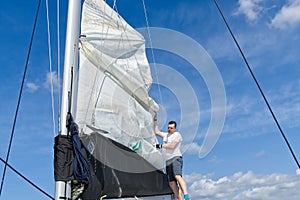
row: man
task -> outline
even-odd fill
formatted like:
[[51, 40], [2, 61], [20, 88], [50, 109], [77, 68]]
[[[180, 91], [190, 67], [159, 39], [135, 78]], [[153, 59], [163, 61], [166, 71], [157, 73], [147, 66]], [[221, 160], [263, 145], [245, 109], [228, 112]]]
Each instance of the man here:
[[177, 184], [178, 183], [184, 196], [184, 200], [190, 200], [186, 184], [182, 176], [182, 164], [183, 166], [182, 155], [180, 149], [182, 138], [180, 133], [176, 131], [176, 125], [177, 125], [175, 121], [170, 121], [168, 124], [168, 132], [161, 132], [158, 128], [157, 119], [155, 116], [154, 121], [155, 129], [155, 133], [162, 138], [164, 143], [162, 144], [156, 144], [156, 148], [163, 149], [163, 154], [164, 158], [166, 161], [166, 170], [168, 177], [169, 181], [169, 185], [178, 200], [183, 200], [182, 196], [180, 193], [179, 188]]

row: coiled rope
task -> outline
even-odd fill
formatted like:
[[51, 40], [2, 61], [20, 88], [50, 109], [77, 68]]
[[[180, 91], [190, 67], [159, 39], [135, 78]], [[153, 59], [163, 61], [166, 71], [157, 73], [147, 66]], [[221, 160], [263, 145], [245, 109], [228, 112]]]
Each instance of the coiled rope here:
[[74, 157], [73, 166], [74, 164], [74, 176], [75, 180], [77, 180], [81, 181], [87, 184], [90, 176], [90, 169], [87, 161], [84, 156], [82, 152], [82, 144], [80, 139], [78, 135], [79, 134], [77, 125], [73, 120], [72, 114], [68, 113], [68, 129], [71, 134], [72, 138], [73, 147]]

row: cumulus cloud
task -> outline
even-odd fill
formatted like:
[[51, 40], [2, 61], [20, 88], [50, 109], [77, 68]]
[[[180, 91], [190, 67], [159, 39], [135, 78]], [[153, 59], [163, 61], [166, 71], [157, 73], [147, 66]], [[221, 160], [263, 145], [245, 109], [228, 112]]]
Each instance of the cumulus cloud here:
[[289, 0], [287, 4], [281, 8], [281, 9], [275, 16], [272, 20], [271, 22], [271, 26], [275, 28], [281, 29], [285, 29], [287, 28], [296, 26], [300, 24], [300, 0]]
[[299, 175], [275, 174], [264, 175], [256, 174], [251, 171], [245, 172], [247, 173], [238, 172], [230, 176], [225, 176], [215, 180], [212, 179], [212, 175], [207, 175], [195, 174], [185, 175], [185, 178], [188, 184], [189, 188], [189, 192], [193, 199], [214, 200], [220, 199], [224, 200], [228, 199], [239, 200], [261, 199], [268, 200], [280, 200], [285, 199], [294, 200], [299, 199], [300, 193], [298, 189], [300, 185]]
[[26, 87], [29, 92], [32, 93], [34, 93], [37, 89], [38, 91], [39, 86], [37, 84], [30, 82], [31, 83], [26, 83]]
[[234, 14], [237, 15], [245, 15], [248, 21], [249, 20], [250, 22], [254, 22], [258, 20], [260, 16], [260, 14], [262, 10], [262, 8], [259, 3], [263, 1], [261, 0], [239, 0], [238, 2], [239, 6], [237, 10]]

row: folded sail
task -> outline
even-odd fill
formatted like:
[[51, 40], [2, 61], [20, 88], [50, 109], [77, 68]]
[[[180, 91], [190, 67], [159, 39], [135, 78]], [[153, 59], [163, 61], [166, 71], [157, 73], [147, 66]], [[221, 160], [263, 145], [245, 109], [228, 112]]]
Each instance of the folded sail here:
[[[153, 129], [153, 118], [154, 114], [158, 109], [158, 105], [148, 96], [148, 91], [152, 83], [151, 72], [145, 53], [145, 42], [143, 37], [127, 23], [124, 19], [102, 0], [86, 0], [83, 5], [81, 30], [80, 49], [80, 61], [76, 119], [88, 152], [95, 159], [103, 166], [109, 167], [110, 177], [113, 177], [120, 190], [122, 184], [126, 184], [127, 191], [131, 191], [130, 187], [130, 183], [118, 183], [119, 180], [130, 180], [130, 177], [126, 179], [124, 176], [132, 174], [146, 174], [159, 177], [151, 180], [157, 180], [148, 185], [153, 185], [157, 184], [157, 190], [155, 193], [152, 186], [151, 192], [145, 190], [147, 186], [133, 194], [143, 195], [143, 189], [146, 195], [156, 194], [156, 195], [169, 193], [169, 189], [161, 187], [162, 182], [166, 183], [165, 176], [162, 172], [163, 166], [163, 161], [161, 153], [152, 147], [157, 141]], [[100, 152], [104, 149], [98, 146], [105, 141], [114, 141], [109, 143], [113, 146], [111, 150], [112, 154]], [[113, 159], [107, 159], [107, 156], [113, 156]], [[119, 173], [123, 178], [117, 177]], [[123, 191], [117, 195], [122, 196]], [[136, 183], [132, 185], [136, 188]], [[86, 139], [89, 135], [90, 139]], [[127, 192], [126, 195], [131, 196]]]

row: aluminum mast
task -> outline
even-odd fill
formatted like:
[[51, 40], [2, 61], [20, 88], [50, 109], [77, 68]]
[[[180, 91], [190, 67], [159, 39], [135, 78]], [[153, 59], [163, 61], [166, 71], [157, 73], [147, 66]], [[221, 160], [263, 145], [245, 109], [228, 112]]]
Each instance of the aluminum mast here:
[[[71, 100], [72, 102], [71, 109], [71, 113], [75, 113], [75, 109], [74, 105], [76, 104], [76, 96], [74, 91], [76, 91], [77, 87], [76, 81], [77, 77], [78, 65], [78, 51], [79, 47], [78, 47], [80, 31], [80, 22], [81, 4], [81, 0], [70, 0], [68, 3], [68, 15], [67, 22], [66, 39], [65, 46], [64, 69], [63, 83], [62, 96], [61, 114], [60, 127], [61, 127], [60, 134], [63, 135], [67, 135], [67, 131], [66, 124], [67, 113], [69, 109], [69, 93], [72, 94]], [[67, 199], [71, 199], [71, 182], [56, 181], [55, 186], [55, 200], [61, 199], [61, 197], [65, 197]], [[72, 88], [73, 91], [71, 91], [71, 84]], [[73, 70], [73, 75], [71, 74]]]

